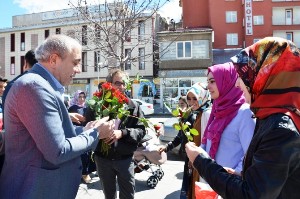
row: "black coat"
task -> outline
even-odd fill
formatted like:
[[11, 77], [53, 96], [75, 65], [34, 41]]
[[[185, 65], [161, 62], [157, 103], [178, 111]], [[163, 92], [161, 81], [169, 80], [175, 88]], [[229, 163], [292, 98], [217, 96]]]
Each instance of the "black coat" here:
[[298, 199], [300, 196], [300, 139], [299, 132], [290, 117], [283, 114], [273, 114], [265, 119], [257, 121], [255, 132], [244, 161], [244, 165], [242, 177], [229, 174], [219, 165], [215, 163], [212, 159], [206, 158], [202, 155], [198, 155], [194, 162], [194, 166], [215, 191], [224, 198], [237, 199], [245, 199], [249, 198], [256, 199]]

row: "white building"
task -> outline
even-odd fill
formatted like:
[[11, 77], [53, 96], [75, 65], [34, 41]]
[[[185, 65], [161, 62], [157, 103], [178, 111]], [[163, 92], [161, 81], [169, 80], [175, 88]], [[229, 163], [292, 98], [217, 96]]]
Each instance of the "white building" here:
[[[89, 97], [97, 89], [98, 81], [104, 81], [109, 72], [108, 68], [101, 68], [106, 65], [114, 67], [120, 67], [120, 62], [116, 59], [104, 54], [99, 48], [104, 46], [100, 39], [95, 41], [95, 38], [103, 38], [104, 33], [95, 28], [95, 24], [87, 20], [79, 19], [78, 12], [74, 9], [60, 10], [45, 12], [13, 16], [12, 28], [0, 29], [0, 74], [10, 80], [22, 73], [22, 67], [24, 63], [24, 56], [27, 51], [31, 49], [35, 49], [42, 41], [50, 35], [57, 34], [65, 34], [78, 40], [83, 45], [82, 62], [82, 72], [75, 77], [72, 84], [65, 91], [72, 95], [76, 90], [80, 89], [86, 91]], [[153, 70], [154, 66], [153, 59], [153, 55], [156, 39], [156, 33], [160, 27], [161, 18], [156, 15], [144, 15], [135, 20], [131, 21], [130, 27], [127, 31], [125, 41], [122, 46], [117, 43], [114, 48], [118, 54], [128, 58], [124, 66], [125, 71], [132, 77], [138, 74], [146, 79], [153, 79]], [[100, 6], [90, 7], [90, 14], [93, 15], [93, 19], [103, 20], [103, 16], [99, 15], [99, 10]], [[108, 27], [114, 22], [108, 19], [107, 21]], [[116, 27], [113, 31], [122, 31], [122, 28]], [[115, 11], [117, 12], [116, 6]]]

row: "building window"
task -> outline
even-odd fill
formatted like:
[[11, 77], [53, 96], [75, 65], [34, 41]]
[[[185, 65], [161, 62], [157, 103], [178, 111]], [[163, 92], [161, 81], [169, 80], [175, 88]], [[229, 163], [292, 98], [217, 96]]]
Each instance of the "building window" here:
[[264, 16], [262, 15], [258, 16], [253, 16], [254, 25], [263, 25], [264, 23]]
[[21, 51], [25, 51], [25, 33], [21, 33], [21, 39], [20, 46], [21, 44], [20, 49]]
[[95, 36], [95, 38], [94, 38], [95, 40], [95, 44], [98, 45], [100, 44], [101, 34], [101, 29], [100, 25], [96, 24], [95, 25], [95, 34], [94, 32]]
[[255, 39], [253, 39], [253, 43], [255, 43], [259, 41], [261, 39], [257, 38]]
[[11, 57], [10, 69], [10, 73], [11, 75], [15, 75], [15, 57]]
[[15, 33], [11, 34], [10, 38], [11, 52], [14, 52], [15, 50], [15, 34], [13, 34]]
[[49, 35], [49, 29], [48, 29], [46, 31], [45, 29], [44, 35], [45, 40]]
[[189, 41], [185, 41], [187, 42], [177, 42], [176, 47], [177, 45], [177, 58], [191, 58], [192, 56], [192, 43]]
[[237, 11], [226, 11], [226, 23], [237, 23]]
[[227, 45], [238, 45], [238, 34], [236, 33], [231, 33], [227, 34]]
[[21, 56], [20, 59], [20, 64], [21, 62], [20, 69], [21, 73], [25, 72], [24, 71], [23, 69], [25, 68], [23, 67], [25, 63], [25, 56]]
[[87, 52], [82, 52], [82, 72], [87, 72]]
[[131, 42], [131, 22], [127, 21], [125, 23], [125, 41], [127, 42]]
[[97, 72], [100, 66], [97, 65], [100, 64], [100, 59], [101, 61], [100, 56], [100, 51], [95, 51], [94, 54], [94, 67], [95, 65], [94, 71]]
[[125, 63], [125, 70], [131, 70], [131, 59], [130, 61], [131, 55], [131, 49], [129, 48], [130, 49], [125, 49], [125, 57], [128, 57]]
[[61, 34], [61, 28], [56, 28], [56, 34]]
[[286, 39], [292, 41], [293, 43], [293, 32], [286, 32]]
[[82, 26], [82, 45], [87, 45], [87, 25], [83, 25], [85, 26]]
[[285, 17], [286, 25], [292, 25], [292, 20], [293, 16], [292, 9], [286, 9], [285, 12], [286, 13]]
[[139, 21], [138, 24], [138, 39], [140, 40], [144, 40], [145, 36], [145, 21]]
[[145, 48], [139, 48], [139, 60], [138, 58], [139, 62], [139, 70], [145, 70]]

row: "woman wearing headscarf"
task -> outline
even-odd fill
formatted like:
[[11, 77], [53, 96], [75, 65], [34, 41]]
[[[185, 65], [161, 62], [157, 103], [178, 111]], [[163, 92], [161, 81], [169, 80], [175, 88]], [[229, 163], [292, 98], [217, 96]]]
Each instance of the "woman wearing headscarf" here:
[[[74, 96], [70, 103], [70, 106], [68, 110], [70, 114], [75, 113], [80, 114], [80, 117], [84, 119], [84, 117], [86, 110], [86, 95], [84, 91], [80, 90], [79, 90], [74, 93]], [[91, 181], [89, 174], [96, 170], [96, 166], [93, 160], [91, 159], [92, 155], [92, 151], [88, 151], [81, 155], [82, 167], [82, 180], [86, 183], [90, 183]], [[74, 121], [72, 117], [71, 116], [74, 125], [81, 126], [85, 126], [87, 122], [84, 120], [78, 121]], [[80, 118], [79, 117], [75, 117], [78, 118]]]
[[[191, 124], [190, 128], [195, 128], [200, 134], [192, 137], [197, 146], [199, 146], [201, 142], [201, 139], [209, 117], [211, 109], [211, 100], [210, 95], [207, 89], [205, 84], [198, 82], [189, 89], [187, 93], [187, 102], [190, 108], [191, 112], [190, 114], [184, 122]], [[182, 199], [194, 199], [195, 197], [194, 190], [195, 182], [199, 180], [199, 174], [192, 167], [189, 163], [189, 159], [186, 157], [185, 161], [183, 177], [181, 192], [180, 197]], [[186, 137], [182, 131], [179, 131], [177, 135], [174, 140], [168, 143], [167, 145], [159, 147], [159, 152], [163, 151], [167, 152], [180, 145], [184, 146], [188, 141]]]
[[248, 103], [246, 103], [245, 97], [243, 92], [239, 86], [239, 82], [238, 75], [232, 63], [226, 63], [224, 64], [215, 65], [208, 68], [208, 74], [207, 79], [208, 83], [207, 87], [213, 100], [212, 111], [206, 128], [204, 134], [201, 147], [209, 153], [209, 154], [216, 162], [224, 167], [232, 168], [238, 175], [242, 169], [243, 158], [247, 150], [251, 140], [252, 139], [255, 126], [255, 120], [252, 118], [253, 114], [251, 111]]
[[252, 96], [251, 108], [256, 116], [256, 126], [253, 138], [249, 146], [244, 162], [242, 176], [231, 175], [213, 160], [208, 155], [205, 151], [196, 147], [190, 143], [186, 145], [186, 152], [194, 166], [216, 192], [224, 198], [253, 198], [257, 199], [284, 198], [294, 199], [299, 198], [300, 192], [299, 186], [300, 180], [300, 137], [299, 133], [300, 125], [300, 113], [299, 109], [300, 105], [300, 51], [292, 42], [285, 39], [273, 37], [267, 37], [250, 46], [243, 50], [235, 57], [232, 60], [240, 76], [250, 91]]

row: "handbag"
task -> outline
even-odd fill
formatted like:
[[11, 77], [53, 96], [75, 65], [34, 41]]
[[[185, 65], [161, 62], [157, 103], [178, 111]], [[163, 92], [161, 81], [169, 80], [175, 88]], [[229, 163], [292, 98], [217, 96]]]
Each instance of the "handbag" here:
[[209, 185], [209, 184], [201, 182], [195, 182], [195, 195], [196, 199], [218, 199], [218, 195]]

